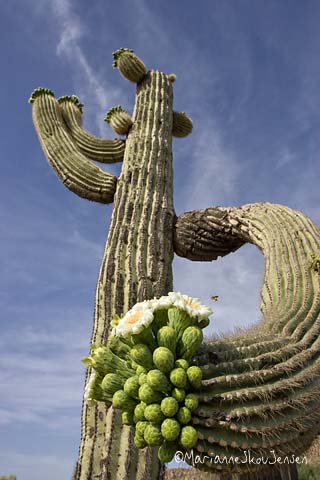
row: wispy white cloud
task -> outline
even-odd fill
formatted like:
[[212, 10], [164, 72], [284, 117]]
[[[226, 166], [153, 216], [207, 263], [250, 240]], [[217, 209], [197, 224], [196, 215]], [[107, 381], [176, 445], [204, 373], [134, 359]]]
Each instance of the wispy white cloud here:
[[190, 163], [188, 175], [184, 180], [181, 196], [185, 198], [185, 210], [189, 210], [223, 204], [235, 196], [237, 192], [237, 178], [239, 167], [234, 157], [234, 153], [228, 149], [228, 147], [222, 144], [219, 131], [212, 119], [203, 119], [204, 129], [195, 129], [195, 137], [190, 154]]
[[[54, 15], [57, 21], [56, 24], [57, 45], [56, 50], [57, 55], [67, 60], [72, 68], [75, 87], [77, 93], [85, 102], [88, 98], [85, 108], [85, 119], [86, 123], [92, 122], [94, 118], [96, 126], [101, 136], [106, 136], [107, 125], [102, 121], [107, 109], [116, 104], [125, 96], [124, 92], [119, 89], [110, 86], [106, 80], [100, 76], [93, 64], [93, 59], [89, 59], [83, 46], [88, 31], [86, 26], [78, 15], [75, 13], [72, 2], [68, 0], [53, 0], [50, 4]], [[94, 103], [90, 105], [92, 99]]]
[[296, 159], [298, 155], [291, 150], [288, 145], [284, 145], [283, 147], [282, 145], [282, 151], [280, 151], [275, 161], [276, 161], [275, 166], [275, 170], [288, 166], [288, 164], [292, 164]]

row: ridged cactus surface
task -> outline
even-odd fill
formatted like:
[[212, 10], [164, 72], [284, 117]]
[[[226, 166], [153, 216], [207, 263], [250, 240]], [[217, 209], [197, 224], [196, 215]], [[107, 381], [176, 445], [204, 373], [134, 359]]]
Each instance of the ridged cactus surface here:
[[[282, 206], [270, 204], [253, 204], [238, 208], [214, 208], [186, 213], [177, 218], [173, 208], [172, 135], [183, 137], [192, 132], [192, 121], [186, 114], [174, 112], [172, 86], [175, 76], [154, 70], [148, 71], [143, 63], [130, 49], [119, 49], [114, 54], [114, 64], [127, 79], [137, 84], [135, 105], [132, 117], [114, 108], [114, 128], [126, 135], [125, 139], [99, 139], [82, 128], [82, 105], [75, 96], [64, 96], [56, 100], [52, 91], [40, 87], [31, 94], [34, 124], [47, 159], [66, 187], [83, 198], [103, 203], [114, 202], [112, 217], [96, 290], [93, 331], [91, 341], [97, 348], [107, 343], [115, 316], [121, 316], [137, 303], [167, 294], [172, 288], [172, 261], [174, 252], [191, 260], [210, 261], [233, 252], [247, 242], [255, 244], [265, 256], [265, 275], [262, 291], [262, 323], [245, 334], [210, 342], [197, 351], [203, 332], [190, 324], [183, 328], [173, 312], [164, 330], [157, 333], [157, 345], [150, 360], [146, 358], [148, 373], [130, 374], [123, 387], [123, 394], [116, 391], [122, 384], [113, 372], [105, 379], [100, 379], [110, 395], [114, 393], [114, 404], [131, 408], [130, 395], [150, 400], [147, 387], [159, 381], [165, 391], [169, 380], [173, 387], [171, 404], [163, 407], [168, 417], [162, 432], [151, 428], [145, 434], [155, 446], [137, 450], [135, 446], [129, 411], [122, 414], [107, 401], [90, 402], [84, 397], [82, 415], [82, 436], [74, 480], [154, 480], [160, 478], [163, 470], [158, 460], [158, 440], [164, 435], [168, 442], [177, 435], [177, 420], [185, 426], [183, 444], [187, 448], [194, 444], [194, 426], [199, 434], [195, 449], [199, 454], [243, 457], [246, 449], [267, 457], [273, 448], [279, 454], [300, 453], [312, 442], [319, 429], [320, 405], [320, 339], [320, 301], [319, 284], [320, 262], [320, 238], [318, 228], [304, 215]], [[207, 461], [197, 467], [228, 472], [248, 469], [246, 463], [236, 467]], [[94, 161], [109, 163], [124, 161], [119, 179], [95, 165]], [[183, 372], [185, 359], [193, 355], [202, 372], [203, 381], [198, 369], [187, 368], [187, 375]], [[166, 352], [174, 349], [179, 342], [183, 356], [176, 365]], [[166, 442], [159, 447], [159, 457], [164, 460], [172, 458], [172, 450]], [[136, 344], [130, 354], [137, 367], [144, 353]], [[154, 406], [147, 411], [148, 418], [162, 420], [163, 411]], [[199, 389], [198, 398], [184, 394], [186, 382]], [[92, 382], [94, 372], [89, 366], [86, 377], [86, 393]], [[171, 414], [168, 409], [179, 402], [185, 402]], [[146, 425], [136, 422], [139, 436]]]

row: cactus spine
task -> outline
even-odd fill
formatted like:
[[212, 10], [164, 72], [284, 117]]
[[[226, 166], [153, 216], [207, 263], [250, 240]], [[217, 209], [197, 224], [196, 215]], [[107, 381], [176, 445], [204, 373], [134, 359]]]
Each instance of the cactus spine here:
[[[185, 409], [178, 412], [178, 400], [184, 397], [184, 376], [197, 385], [201, 375], [198, 368], [182, 359], [176, 365], [173, 395], [161, 401], [162, 412], [179, 418], [187, 424], [191, 415], [193, 426], [187, 425], [182, 429], [183, 444], [187, 449], [194, 445], [199, 454], [243, 457], [246, 449], [251, 449], [255, 454], [268, 457], [274, 448], [279, 455], [300, 453], [312, 442], [319, 429], [320, 395], [319, 378], [320, 364], [319, 317], [320, 305], [318, 255], [320, 248], [319, 229], [302, 214], [278, 205], [255, 204], [237, 208], [214, 208], [186, 213], [175, 218], [172, 195], [172, 135], [184, 136], [192, 131], [192, 121], [184, 114], [174, 114], [172, 107], [172, 78], [159, 71], [147, 71], [142, 61], [129, 49], [121, 49], [114, 53], [115, 65], [128, 80], [137, 83], [136, 101], [131, 125], [128, 119], [126, 141], [99, 139], [83, 129], [81, 124], [82, 106], [76, 97], [61, 97], [58, 102], [49, 89], [38, 89], [31, 95], [34, 122], [43, 149], [50, 163], [66, 186], [81, 197], [103, 203], [114, 202], [111, 223], [96, 290], [92, 343], [98, 346], [106, 344], [113, 317], [128, 311], [137, 302], [166, 294], [172, 287], [172, 252], [191, 260], [210, 261], [234, 251], [247, 242], [257, 245], [265, 255], [265, 279], [262, 291], [263, 322], [248, 333], [210, 342], [203, 347], [195, 358], [203, 376], [199, 398], [189, 394], [185, 397]], [[133, 446], [144, 447], [143, 420], [134, 439], [130, 426], [132, 413], [128, 412], [122, 417], [106, 400], [93, 404], [85, 398], [83, 403], [81, 444], [74, 480], [105, 478], [112, 480], [154, 480], [162, 476], [156, 450], [149, 448], [138, 450]], [[170, 441], [178, 432], [174, 418], [162, 431], [147, 431], [152, 443], [158, 446], [163, 434], [168, 437], [161, 447], [160, 459], [171, 458]], [[166, 370], [165, 350], [174, 340], [169, 336], [171, 326], [177, 324], [175, 309], [171, 309], [169, 329], [158, 333], [162, 349], [152, 359], [155, 368]], [[140, 370], [139, 376], [123, 389], [146, 390], [146, 398], [152, 404], [151, 393], [162, 396], [148, 384], [153, 379]], [[119, 179], [92, 164], [91, 159], [107, 163], [124, 160]], [[248, 464], [239, 465], [212, 463], [207, 461], [198, 467], [234, 472], [247, 470]], [[178, 335], [176, 349], [194, 350], [198, 344], [193, 335], [184, 338]], [[87, 368], [86, 391], [95, 386], [93, 372]], [[127, 404], [127, 393], [123, 390], [116, 398], [119, 405]], [[135, 407], [134, 414], [142, 418], [145, 405], [141, 403]], [[158, 408], [151, 407], [147, 415], [162, 415]], [[111, 390], [104, 394], [108, 397], [119, 384], [108, 384]]]

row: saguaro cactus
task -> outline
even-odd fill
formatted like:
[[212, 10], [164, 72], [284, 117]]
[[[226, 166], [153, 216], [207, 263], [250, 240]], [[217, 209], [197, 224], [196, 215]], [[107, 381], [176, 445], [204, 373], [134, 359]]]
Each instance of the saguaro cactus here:
[[[148, 71], [141, 60], [131, 50], [121, 49], [114, 53], [114, 64], [127, 79], [137, 84], [136, 101], [132, 118], [118, 106], [108, 111], [107, 120], [119, 132], [126, 134], [126, 140], [107, 140], [96, 138], [81, 127], [82, 105], [75, 96], [66, 96], [56, 100], [52, 92], [46, 89], [37, 89], [31, 97], [34, 121], [44, 152], [63, 183], [78, 196], [102, 203], [114, 203], [111, 223], [96, 290], [94, 321], [91, 344], [104, 345], [109, 335], [112, 317], [126, 312], [137, 302], [167, 294], [172, 288], [172, 260], [174, 252], [191, 260], [210, 261], [234, 251], [248, 241], [257, 245], [264, 253], [266, 266], [262, 297], [263, 322], [249, 333], [206, 344], [196, 359], [204, 372], [199, 405], [192, 418], [198, 432], [197, 452], [208, 455], [201, 468], [244, 471], [249, 465], [223, 465], [209, 462], [214, 454], [242, 457], [247, 449], [269, 458], [272, 448], [280, 455], [298, 452], [307, 447], [318, 432], [320, 410], [318, 389], [320, 366], [319, 360], [320, 302], [318, 264], [315, 259], [320, 249], [319, 229], [303, 215], [280, 205], [254, 204], [239, 208], [211, 208], [175, 216], [172, 196], [172, 134], [182, 138], [192, 131], [192, 122], [186, 114], [174, 112], [172, 86], [175, 76], [152, 70]], [[82, 435], [79, 455], [74, 479], [87, 480], [95, 478], [145, 480], [160, 478], [162, 470], [154, 448], [135, 449], [130, 426], [122, 425], [120, 414], [102, 401], [92, 405], [84, 399], [82, 414]], [[108, 163], [124, 161], [119, 179], [94, 165], [91, 160]], [[86, 387], [93, 373], [89, 367], [86, 379]]]

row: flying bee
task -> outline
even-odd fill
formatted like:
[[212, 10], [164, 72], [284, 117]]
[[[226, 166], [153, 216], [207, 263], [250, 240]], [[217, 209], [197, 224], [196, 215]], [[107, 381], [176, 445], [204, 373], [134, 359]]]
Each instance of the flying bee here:
[[219, 296], [217, 295], [212, 295], [211, 298], [211, 300], [216, 302], [217, 300], [218, 302]]

